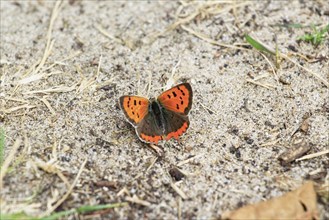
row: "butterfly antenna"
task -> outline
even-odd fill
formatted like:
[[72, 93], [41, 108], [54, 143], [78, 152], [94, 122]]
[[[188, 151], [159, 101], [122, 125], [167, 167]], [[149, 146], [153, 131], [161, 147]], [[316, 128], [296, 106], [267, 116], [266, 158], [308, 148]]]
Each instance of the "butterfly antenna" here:
[[180, 57], [178, 61], [176, 64], [173, 68], [171, 75], [169, 78], [165, 87], [165, 90], [167, 90], [171, 88], [175, 83], [176, 82], [175, 77], [174, 77], [178, 66], [180, 65], [181, 61]]
[[149, 76], [148, 88], [147, 93], [147, 97], [149, 97], [151, 87], [152, 79], [152, 74], [150, 71]]
[[140, 88], [140, 75], [138, 72], [137, 76], [138, 80], [137, 87], [137, 95], [140, 95], [141, 94], [140, 91], [141, 93]]

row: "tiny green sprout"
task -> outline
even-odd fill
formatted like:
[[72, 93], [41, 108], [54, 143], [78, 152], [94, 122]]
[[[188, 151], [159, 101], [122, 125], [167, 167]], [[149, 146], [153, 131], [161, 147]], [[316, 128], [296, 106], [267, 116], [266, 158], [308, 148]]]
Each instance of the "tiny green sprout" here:
[[329, 30], [329, 24], [322, 29], [321, 30], [316, 28], [317, 27], [313, 26], [313, 33], [307, 34], [304, 35], [299, 37], [298, 40], [301, 40], [306, 42], [311, 43], [316, 46], [318, 46], [324, 39], [326, 35], [326, 34]]

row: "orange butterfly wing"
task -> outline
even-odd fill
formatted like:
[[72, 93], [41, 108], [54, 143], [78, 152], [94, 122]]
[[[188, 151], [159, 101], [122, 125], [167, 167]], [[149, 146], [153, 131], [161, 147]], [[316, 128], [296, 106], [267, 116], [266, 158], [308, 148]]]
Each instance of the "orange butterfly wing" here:
[[[159, 103], [164, 109], [160, 112], [156, 113], [151, 109], [149, 113], [150, 100], [137, 96], [124, 96], [120, 97], [120, 105], [127, 119], [136, 129], [137, 134], [142, 141], [149, 143], [157, 143], [161, 140], [168, 140], [172, 138], [178, 139], [183, 133], [185, 133], [189, 126], [189, 120], [187, 115], [192, 107], [192, 100], [193, 94], [192, 89], [189, 83], [182, 83], [162, 93], [157, 99]], [[159, 114], [165, 119], [162, 123], [164, 127], [156, 125], [156, 120], [158, 120]]]
[[192, 106], [192, 98], [193, 94], [191, 86], [189, 83], [182, 83], [164, 92], [159, 96], [157, 100], [160, 102], [163, 107], [174, 112], [179, 113], [186, 115], [187, 115], [190, 110]]
[[126, 117], [131, 124], [135, 126], [139, 123], [140, 123], [143, 118], [148, 114], [149, 100], [143, 97], [137, 96], [123, 96], [121, 97], [120, 98], [120, 105]]

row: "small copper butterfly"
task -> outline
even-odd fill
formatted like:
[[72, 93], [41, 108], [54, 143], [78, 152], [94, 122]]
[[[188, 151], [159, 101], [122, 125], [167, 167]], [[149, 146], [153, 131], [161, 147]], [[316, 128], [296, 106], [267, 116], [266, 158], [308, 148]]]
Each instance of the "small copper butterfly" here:
[[162, 93], [157, 99], [153, 98], [149, 100], [146, 98], [138, 96], [123, 96], [119, 99], [121, 108], [123, 111], [128, 121], [135, 127], [137, 135], [143, 142], [150, 143], [157, 143], [161, 140], [168, 140], [172, 138], [178, 139], [183, 133], [185, 133], [189, 126], [188, 114], [192, 105], [192, 97], [193, 95], [191, 85], [188, 83], [182, 83]]

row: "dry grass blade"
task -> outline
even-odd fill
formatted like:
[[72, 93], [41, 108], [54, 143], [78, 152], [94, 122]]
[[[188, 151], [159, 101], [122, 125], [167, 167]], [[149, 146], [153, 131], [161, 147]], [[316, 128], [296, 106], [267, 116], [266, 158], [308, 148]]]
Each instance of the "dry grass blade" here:
[[70, 92], [76, 89], [75, 86], [68, 87], [66, 86], [56, 86], [58, 87], [48, 88], [50, 89], [40, 90], [24, 92], [23, 94], [39, 94], [37, 93], [44, 94], [55, 93]]
[[235, 49], [245, 50], [249, 50], [249, 49], [232, 45], [220, 43], [210, 38], [204, 34], [194, 31], [194, 30], [183, 25], [182, 24], [182, 29], [195, 36], [211, 44], [224, 47]]
[[70, 185], [67, 179], [62, 173], [63, 172], [59, 171], [64, 169], [62, 168], [58, 165], [58, 161], [56, 159], [52, 159], [47, 162], [45, 162], [37, 158], [36, 158], [35, 162], [34, 162], [36, 166], [40, 168], [46, 172], [49, 173], [53, 174], [57, 174], [67, 186], [68, 187], [70, 187]]
[[28, 103], [28, 101], [23, 99], [16, 98], [10, 97], [4, 97], [5, 100], [13, 101], [18, 102]]
[[18, 85], [27, 84], [31, 82], [33, 82], [41, 79], [45, 77], [45, 76], [49, 76], [53, 74], [54, 73], [49, 74], [43, 73], [39, 73], [41, 74], [34, 74], [18, 81]]
[[133, 197], [126, 197], [125, 199], [130, 202], [141, 205], [146, 206], [150, 206], [151, 204], [150, 202], [143, 200], [139, 199], [135, 194]]
[[248, 35], [246, 35], [246, 38], [249, 43], [258, 50], [263, 51], [265, 51], [273, 55], [279, 56], [293, 63], [299, 67], [303, 69], [308, 72], [316, 78], [320, 80], [325, 86], [329, 87], [329, 82], [327, 81], [318, 74], [301, 65], [297, 62], [293, 60], [285, 54], [281, 53], [277, 50], [275, 50], [271, 48], [263, 43], [259, 43], [261, 42], [258, 40], [256, 40]]
[[44, 97], [40, 99], [46, 106], [48, 108], [52, 115], [56, 115], [56, 113], [54, 109], [52, 107], [48, 100]]
[[82, 164], [80, 168], [76, 177], [68, 190], [64, 196], [59, 200], [57, 202], [54, 206], [51, 207], [43, 214], [40, 216], [44, 217], [49, 215], [61, 205], [68, 197], [72, 192], [83, 170], [87, 162], [87, 159], [85, 159], [85, 160]]
[[[75, 52], [67, 57], [66, 57], [63, 59], [59, 61], [55, 61], [54, 63], [43, 69], [43, 71], [46, 71], [52, 68], [57, 65], [67, 65], [64, 62], [68, 60], [72, 59], [77, 56], [81, 54], [83, 52], [79, 51], [77, 51]], [[62, 72], [57, 71], [60, 73]], [[53, 74], [55, 73], [50, 73]]]
[[[196, 17], [200, 15], [203, 17], [207, 17], [211, 15], [217, 15], [221, 13], [227, 12], [231, 10], [236, 8], [245, 6], [250, 4], [252, 2], [243, 2], [239, 4], [232, 4], [231, 6], [225, 7], [221, 7], [221, 4], [226, 3], [228, 2], [209, 1], [211, 2], [206, 2], [202, 4], [195, 8], [194, 12], [193, 12], [185, 17], [178, 20], [174, 23], [168, 26], [165, 30], [165, 31], [159, 33], [154, 36], [152, 41], [158, 37], [162, 36], [166, 33], [175, 29], [178, 27], [188, 23], [195, 19]], [[182, 8], [179, 9], [182, 10]]]
[[279, 54], [284, 58], [288, 60], [296, 65], [301, 68], [308, 72], [316, 78], [320, 80], [326, 87], [329, 87], [329, 82], [323, 78], [318, 74], [305, 67], [301, 65], [297, 62], [288, 57], [286, 54], [281, 54], [283, 53]]
[[145, 173], [146, 173], [153, 167], [155, 163], [158, 159], [158, 157], [154, 157], [154, 158], [148, 168], [147, 168]]
[[178, 215], [178, 220], [181, 220], [182, 218], [182, 200], [179, 196], [178, 201], [178, 209], [177, 207], [178, 211], [177, 209]]
[[326, 150], [319, 152], [303, 156], [303, 157], [296, 159], [296, 161], [298, 161], [310, 159], [321, 156], [327, 154], [329, 154], [329, 150]]
[[212, 114], [212, 113], [218, 116], [219, 115], [218, 112], [208, 107], [201, 102], [199, 103], [208, 113]]
[[171, 186], [180, 197], [185, 200], [186, 198], [187, 200], [187, 196], [176, 184], [172, 183], [170, 184]]
[[188, 163], [195, 159], [196, 159], [203, 156], [203, 154], [199, 154], [199, 155], [194, 156], [185, 160], [178, 163], [177, 165], [178, 167]]
[[0, 129], [0, 166], [1, 168], [4, 157], [4, 153], [5, 141], [5, 131], [1, 126]]
[[[54, 40], [51, 40], [52, 31], [53, 29], [54, 23], [60, 11], [61, 5], [62, 5], [62, 1], [60, 0], [58, 1], [56, 1], [55, 6], [54, 6], [50, 20], [49, 26], [47, 34], [47, 40], [45, 50], [42, 59], [35, 64], [37, 67], [34, 72], [33, 74], [37, 74], [44, 65], [47, 59], [50, 54], [52, 48], [54, 44]], [[27, 75], [31, 73], [29, 72], [28, 72]]]
[[276, 87], [272, 85], [260, 83], [253, 80], [247, 79], [245, 80], [248, 82], [259, 86], [272, 90], [276, 88]]
[[281, 139], [275, 139], [277, 140], [267, 142], [260, 145], [262, 147], [272, 146], [278, 143]]
[[120, 39], [115, 37], [109, 33], [103, 28], [99, 25], [95, 25], [95, 28], [102, 34], [112, 40], [116, 42], [116, 43], [123, 44], [125, 43]]
[[0, 110], [7, 114], [9, 114], [13, 112], [17, 111], [21, 109], [29, 109], [37, 107], [32, 105], [27, 104], [23, 104], [25, 105], [22, 105], [14, 107], [7, 109]]
[[100, 89], [111, 84], [112, 82], [113, 84], [113, 81], [119, 76], [115, 76], [110, 79], [97, 85], [96, 88], [96, 90]]
[[279, 79], [277, 75], [274, 67], [268, 58], [262, 53], [261, 54], [270, 66], [274, 75], [277, 82], [279, 82]]
[[14, 157], [18, 149], [19, 148], [22, 141], [21, 139], [17, 139], [12, 147], [10, 152], [6, 159], [3, 163], [1, 167], [0, 176], [0, 188], [2, 188], [3, 184], [3, 178], [4, 178], [8, 168]]

